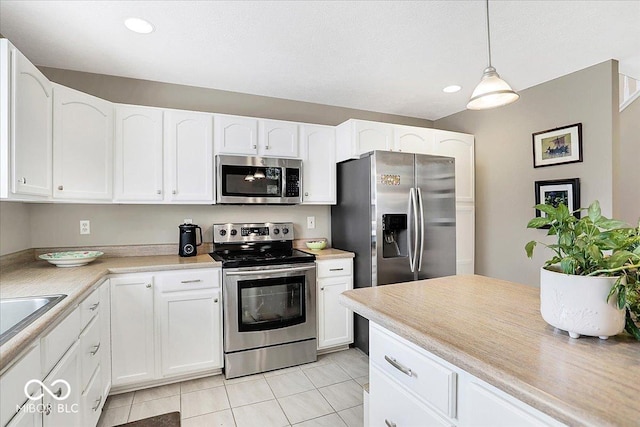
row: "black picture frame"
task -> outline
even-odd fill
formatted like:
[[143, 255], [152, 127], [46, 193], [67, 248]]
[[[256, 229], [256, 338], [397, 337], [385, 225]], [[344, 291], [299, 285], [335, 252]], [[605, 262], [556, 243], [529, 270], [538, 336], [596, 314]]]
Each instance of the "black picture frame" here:
[[[547, 202], [551, 197], [554, 201], [551, 204], [555, 207], [561, 202], [565, 202], [570, 212], [572, 212], [576, 218], [580, 218], [580, 186], [580, 182], [579, 178], [572, 178], [568, 179], [549, 180], [541, 181], [535, 181], [535, 205]], [[544, 217], [546, 214], [535, 208], [535, 217]], [[549, 229], [550, 225], [546, 225], [539, 228]]]
[[533, 150], [533, 164], [534, 168], [581, 162], [583, 161], [582, 146], [582, 123], [574, 124], [538, 132], [532, 134]]

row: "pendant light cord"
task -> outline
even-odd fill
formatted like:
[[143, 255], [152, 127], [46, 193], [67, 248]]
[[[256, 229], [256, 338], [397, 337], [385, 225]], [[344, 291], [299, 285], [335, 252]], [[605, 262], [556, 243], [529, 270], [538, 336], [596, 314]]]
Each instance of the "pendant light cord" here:
[[486, 0], [486, 9], [487, 29], [487, 37], [488, 57], [488, 67], [491, 67], [491, 54], [490, 39], [490, 35], [489, 14], [489, 0]]

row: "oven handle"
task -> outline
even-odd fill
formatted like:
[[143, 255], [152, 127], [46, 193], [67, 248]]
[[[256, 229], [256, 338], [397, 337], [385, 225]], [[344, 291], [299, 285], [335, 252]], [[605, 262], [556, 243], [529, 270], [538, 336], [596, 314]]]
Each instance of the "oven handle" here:
[[259, 270], [245, 271], [236, 271], [228, 272], [230, 271], [225, 272], [225, 276], [241, 276], [254, 275], [275, 274], [292, 272], [310, 270], [315, 268], [315, 265], [311, 266], [301, 267], [296, 267], [280, 269]]

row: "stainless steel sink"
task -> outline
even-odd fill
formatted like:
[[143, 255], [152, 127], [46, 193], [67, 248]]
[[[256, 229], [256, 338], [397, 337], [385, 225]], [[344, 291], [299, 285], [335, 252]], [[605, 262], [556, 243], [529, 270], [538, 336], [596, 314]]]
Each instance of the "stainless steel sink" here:
[[68, 295], [60, 294], [56, 295], [4, 299], [0, 299], [0, 346], [8, 340], [41, 316]]

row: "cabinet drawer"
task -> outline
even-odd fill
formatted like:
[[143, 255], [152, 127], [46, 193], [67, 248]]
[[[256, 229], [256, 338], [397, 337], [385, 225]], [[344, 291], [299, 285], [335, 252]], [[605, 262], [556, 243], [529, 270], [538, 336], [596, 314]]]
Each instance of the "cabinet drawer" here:
[[[24, 392], [24, 388], [27, 382], [33, 379], [37, 380], [41, 380], [40, 374], [40, 347], [37, 343], [33, 348], [26, 353], [19, 361], [13, 364], [0, 378], [0, 426], [3, 426], [12, 418], [16, 411], [27, 399]], [[37, 390], [38, 384], [32, 383], [28, 390], [31, 395]]]
[[81, 398], [83, 423], [84, 426], [96, 426], [101, 413], [101, 409], [104, 403], [105, 396], [103, 396], [102, 383], [102, 375], [101, 368], [98, 366]]
[[80, 330], [84, 329], [99, 311], [100, 301], [100, 294], [99, 289], [95, 289], [80, 305], [80, 315], [81, 325]]
[[155, 277], [155, 283], [160, 286], [160, 292], [175, 292], [191, 290], [203, 289], [219, 287], [221, 271], [220, 269], [201, 269], [196, 270], [187, 270], [176, 272], [157, 274]]
[[423, 350], [403, 339], [379, 328], [375, 323], [370, 322], [370, 363], [394, 379], [442, 414], [451, 418], [456, 418], [456, 398], [457, 374], [453, 371], [425, 354]]
[[452, 424], [439, 416], [427, 407], [411, 393], [376, 367], [371, 365], [370, 374], [369, 425], [379, 427], [387, 427], [391, 426], [404, 427], [443, 426], [451, 426]]
[[352, 275], [352, 265], [353, 263], [351, 258], [346, 258], [344, 259], [320, 260], [316, 261], [317, 265], [317, 278], [331, 277], [348, 275]]
[[80, 331], [80, 314], [77, 307], [73, 312], [66, 317], [57, 327], [41, 340], [42, 358], [42, 369], [43, 377], [47, 375], [64, 354], [78, 338]]
[[85, 390], [90, 378], [99, 364], [101, 356], [101, 351], [100, 316], [96, 316], [85, 330], [80, 337], [80, 352], [81, 374], [81, 383], [82, 390]]

